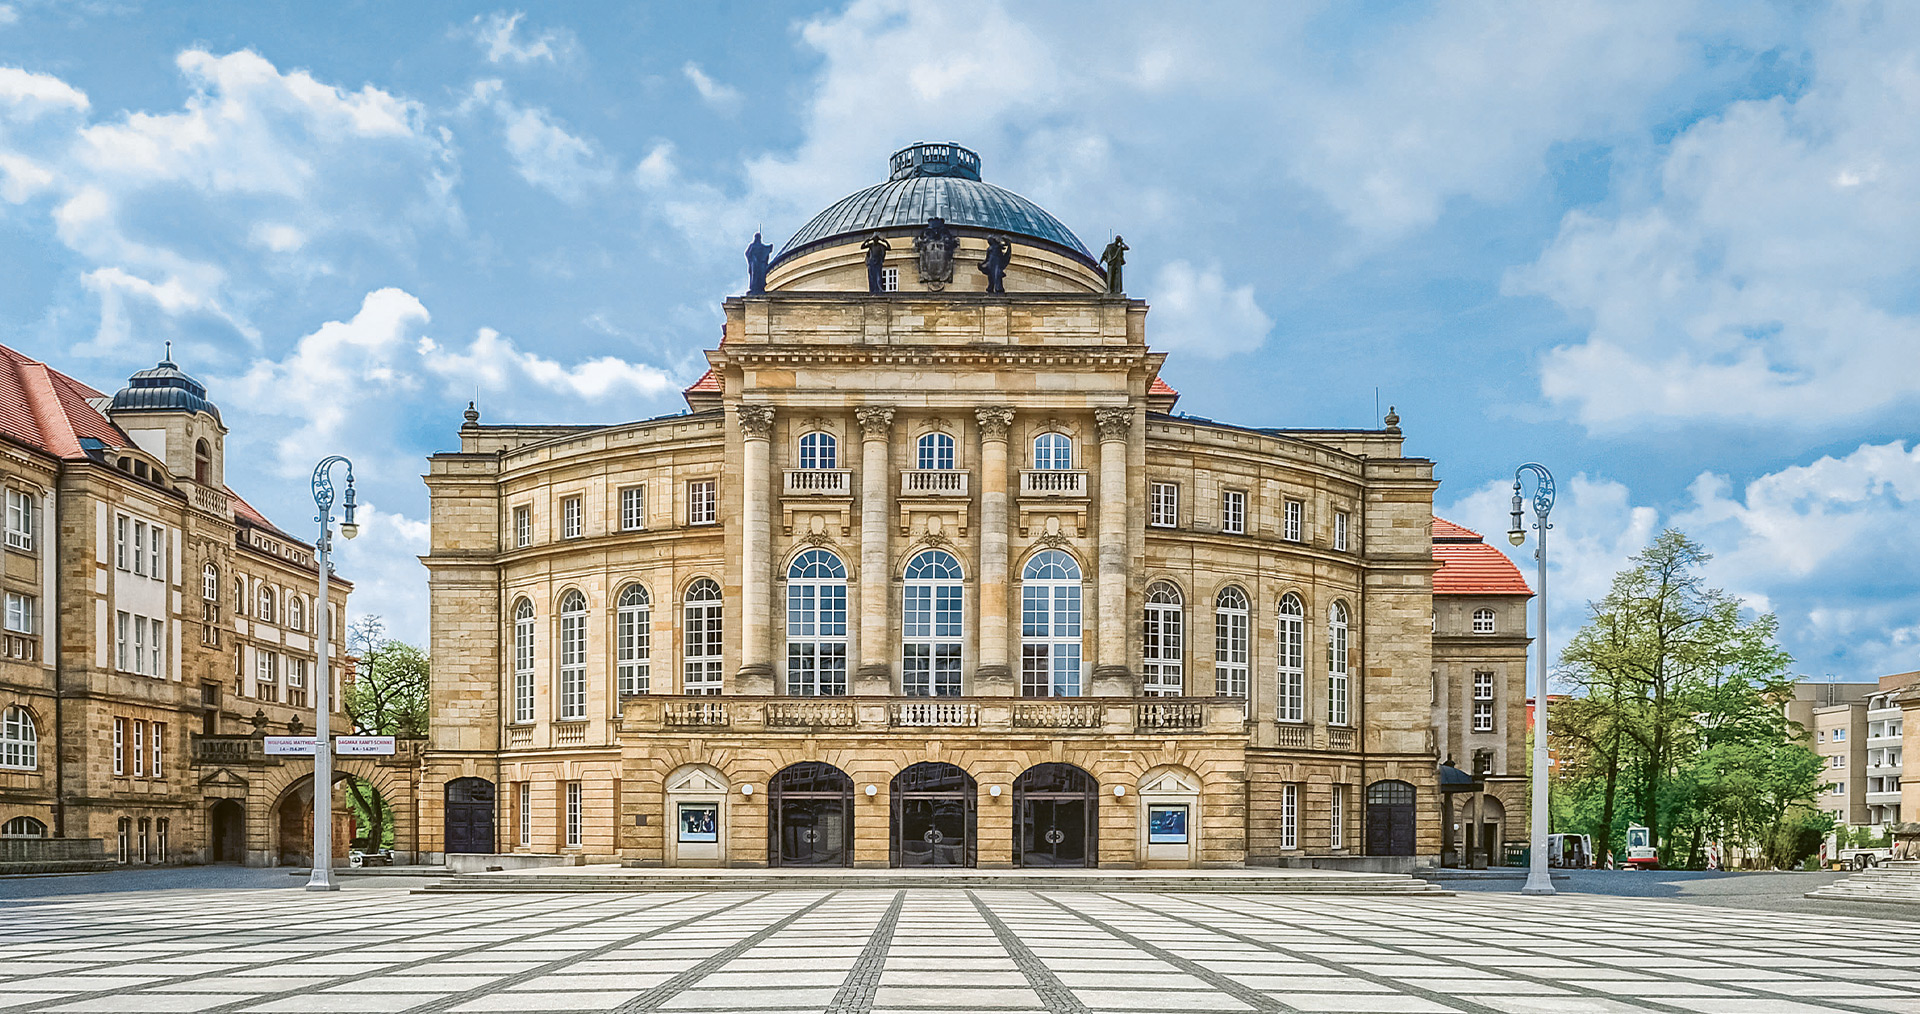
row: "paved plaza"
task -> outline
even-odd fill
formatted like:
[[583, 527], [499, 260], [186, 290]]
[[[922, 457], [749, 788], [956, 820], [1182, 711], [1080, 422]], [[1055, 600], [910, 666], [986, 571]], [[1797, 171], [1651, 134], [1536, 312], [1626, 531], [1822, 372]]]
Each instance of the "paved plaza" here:
[[100, 1012], [888, 1011], [1183, 1012], [1694, 1012], [1728, 1014], [1920, 1011], [1920, 953], [1905, 923], [1588, 895], [1535, 899], [1495, 893], [1419, 898], [950, 889], [729, 891], [595, 895], [435, 896], [359, 886], [330, 896], [269, 889], [138, 892], [16, 900], [0, 906], [0, 1010]]

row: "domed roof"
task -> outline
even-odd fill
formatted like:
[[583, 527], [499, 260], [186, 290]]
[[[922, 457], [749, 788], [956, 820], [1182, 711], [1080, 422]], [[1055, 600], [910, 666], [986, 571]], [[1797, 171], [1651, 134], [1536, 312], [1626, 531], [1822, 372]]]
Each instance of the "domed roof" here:
[[864, 235], [877, 230], [921, 228], [933, 217], [943, 218], [949, 227], [1008, 233], [1049, 243], [1097, 268], [1098, 261], [1064, 224], [1027, 198], [980, 180], [979, 155], [957, 144], [920, 142], [896, 152], [890, 159], [890, 180], [840, 199], [795, 233], [774, 260], [776, 264], [795, 254], [840, 237]]
[[154, 368], [138, 371], [131, 376], [129, 385], [116, 393], [111, 402], [111, 411], [162, 411], [207, 412], [219, 421], [220, 415], [218, 408], [206, 398], [206, 389], [202, 384], [179, 369], [171, 359], [169, 342], [167, 355]]

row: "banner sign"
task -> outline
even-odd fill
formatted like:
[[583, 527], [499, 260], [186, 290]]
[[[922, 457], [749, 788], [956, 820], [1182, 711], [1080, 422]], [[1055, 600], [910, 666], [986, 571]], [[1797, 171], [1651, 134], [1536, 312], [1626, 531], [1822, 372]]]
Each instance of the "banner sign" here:
[[292, 755], [313, 756], [317, 754], [319, 737], [267, 736], [264, 739], [264, 754], [272, 756], [285, 756]]
[[340, 755], [369, 756], [392, 756], [395, 752], [395, 736], [342, 736], [335, 739], [335, 754]]

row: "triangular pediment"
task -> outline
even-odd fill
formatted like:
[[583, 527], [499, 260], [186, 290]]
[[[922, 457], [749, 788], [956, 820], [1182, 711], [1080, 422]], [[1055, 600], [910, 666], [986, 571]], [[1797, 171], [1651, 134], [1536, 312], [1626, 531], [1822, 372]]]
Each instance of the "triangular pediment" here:
[[1183, 773], [1174, 771], [1166, 771], [1151, 777], [1140, 785], [1138, 791], [1142, 794], [1199, 794], [1199, 785], [1197, 779]]
[[671, 775], [666, 784], [666, 792], [710, 792], [725, 793], [727, 789], [726, 781], [717, 771], [703, 766], [682, 768]]
[[244, 795], [249, 783], [245, 779], [226, 768], [219, 768], [201, 777], [199, 784], [203, 790], [213, 789], [220, 790], [237, 790], [239, 794]]

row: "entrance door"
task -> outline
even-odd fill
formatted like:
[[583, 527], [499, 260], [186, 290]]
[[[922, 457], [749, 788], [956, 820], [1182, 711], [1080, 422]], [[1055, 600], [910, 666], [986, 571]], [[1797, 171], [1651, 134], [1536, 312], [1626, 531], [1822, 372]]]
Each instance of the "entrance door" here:
[[449, 853], [470, 854], [490, 854], [495, 852], [494, 837], [494, 813], [495, 791], [492, 782], [479, 778], [462, 778], [447, 782], [445, 790], [445, 851]]
[[852, 857], [851, 841], [852, 779], [834, 766], [818, 762], [803, 762], [784, 769], [769, 784], [769, 863], [776, 866], [850, 866]]
[[976, 787], [972, 778], [955, 765], [937, 762], [924, 762], [906, 768], [891, 781], [892, 833], [891, 863], [897, 867], [973, 867], [976, 863]]
[[1411, 784], [1401, 781], [1380, 781], [1368, 786], [1366, 808], [1367, 854], [1377, 856], [1410, 856], [1414, 854], [1415, 830], [1415, 790]]
[[1097, 829], [1098, 785], [1089, 773], [1069, 764], [1042, 764], [1028, 770], [1015, 780], [1014, 795], [1019, 818], [1017, 855], [1021, 867], [1092, 867], [1097, 865]]
[[245, 861], [245, 816], [243, 807], [235, 800], [221, 800], [214, 803], [210, 813], [211, 834], [210, 838], [211, 861], [218, 863]]

